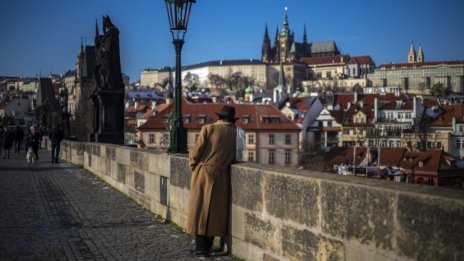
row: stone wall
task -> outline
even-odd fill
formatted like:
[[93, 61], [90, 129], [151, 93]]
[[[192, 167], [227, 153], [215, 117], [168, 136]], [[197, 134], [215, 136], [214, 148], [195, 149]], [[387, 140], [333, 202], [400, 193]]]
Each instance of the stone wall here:
[[[288, 168], [275, 168], [249, 163], [233, 165], [231, 183], [230, 230], [229, 243], [233, 255], [248, 260], [464, 260], [464, 249], [462, 241], [464, 233], [464, 192], [440, 188], [347, 177]], [[165, 217], [181, 226], [185, 224], [190, 178], [186, 155], [170, 155], [121, 146], [95, 143], [81, 143], [65, 141], [62, 145], [61, 158], [84, 167], [155, 214]]]

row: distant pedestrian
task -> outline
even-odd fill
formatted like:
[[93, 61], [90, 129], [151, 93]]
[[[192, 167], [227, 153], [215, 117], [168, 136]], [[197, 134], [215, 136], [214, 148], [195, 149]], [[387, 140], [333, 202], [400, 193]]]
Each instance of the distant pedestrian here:
[[36, 162], [39, 160], [38, 153], [40, 138], [40, 134], [37, 132], [36, 132], [34, 127], [32, 126], [28, 132], [26, 140], [26, 145], [27, 147], [31, 147], [34, 154], [36, 158]]
[[14, 136], [13, 138], [13, 133], [6, 127], [5, 127], [3, 135], [3, 147], [4, 151], [3, 152], [3, 159], [8, 158], [10, 158], [10, 150], [13, 144]]
[[2, 151], [3, 145], [3, 138], [4, 130], [3, 126], [0, 126], [0, 156]]
[[20, 153], [21, 147], [24, 140], [24, 138], [25, 134], [23, 130], [20, 126], [16, 126], [16, 129], [14, 135], [14, 145], [15, 153]]
[[58, 163], [59, 154], [60, 150], [60, 144], [64, 137], [64, 134], [62, 129], [61, 128], [60, 124], [58, 124], [50, 131], [49, 136], [51, 143], [51, 159], [52, 163]]

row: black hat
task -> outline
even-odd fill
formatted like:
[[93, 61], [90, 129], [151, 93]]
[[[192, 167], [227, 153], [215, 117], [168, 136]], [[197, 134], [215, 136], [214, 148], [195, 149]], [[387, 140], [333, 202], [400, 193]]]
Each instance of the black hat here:
[[217, 111], [216, 114], [221, 118], [219, 119], [224, 119], [235, 120], [238, 118], [235, 118], [235, 109], [234, 107], [225, 105], [219, 113]]

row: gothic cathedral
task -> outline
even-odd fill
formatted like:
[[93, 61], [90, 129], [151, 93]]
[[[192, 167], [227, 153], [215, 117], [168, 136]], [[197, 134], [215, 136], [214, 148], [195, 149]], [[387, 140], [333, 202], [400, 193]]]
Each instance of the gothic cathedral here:
[[308, 43], [307, 40], [306, 25], [304, 28], [303, 43], [294, 42], [294, 32], [291, 31], [288, 21], [288, 13], [286, 7], [282, 30], [277, 29], [274, 41], [274, 46], [271, 45], [267, 26], [266, 24], [262, 49], [262, 62], [272, 64], [276, 64], [299, 60], [305, 57], [330, 56], [339, 55], [340, 53], [335, 42], [333, 41], [318, 42]]

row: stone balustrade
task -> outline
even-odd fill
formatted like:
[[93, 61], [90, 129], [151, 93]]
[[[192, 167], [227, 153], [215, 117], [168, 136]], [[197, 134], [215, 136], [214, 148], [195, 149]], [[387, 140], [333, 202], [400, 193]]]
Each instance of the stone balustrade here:
[[[248, 260], [464, 260], [464, 191], [359, 178], [348, 177], [297, 169], [272, 167], [248, 163], [232, 165], [231, 180], [230, 233], [228, 242], [233, 255]], [[154, 213], [170, 220], [181, 226], [185, 225], [190, 179], [186, 155], [171, 155], [133, 148], [107, 144], [64, 141], [62, 145], [61, 158], [86, 169]]]

